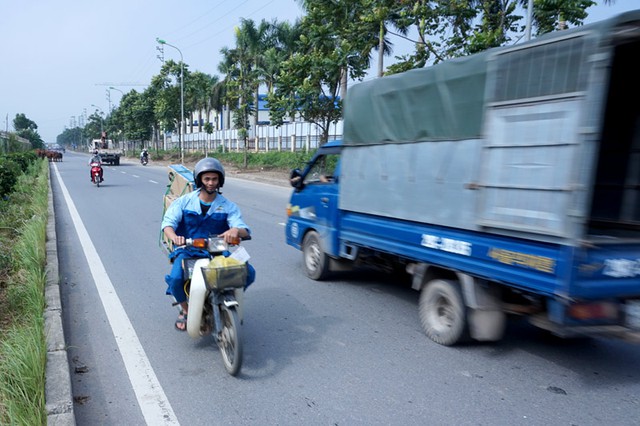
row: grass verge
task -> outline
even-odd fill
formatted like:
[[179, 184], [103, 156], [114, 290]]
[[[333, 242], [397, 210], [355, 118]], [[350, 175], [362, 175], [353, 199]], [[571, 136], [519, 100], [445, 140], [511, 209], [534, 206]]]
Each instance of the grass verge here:
[[46, 258], [45, 248], [48, 194], [48, 162], [38, 160], [20, 177], [16, 189], [7, 200], [0, 201], [0, 261], [0, 304], [0, 425], [45, 425], [47, 421], [45, 405], [45, 383], [46, 349], [43, 314], [45, 306], [44, 289], [46, 278], [45, 268]]
[[[315, 152], [315, 150], [306, 153], [302, 152], [275, 151], [267, 152], [246, 152], [247, 164], [247, 169], [282, 170], [288, 172], [294, 168], [303, 168], [305, 164], [309, 161]], [[244, 169], [245, 152], [223, 152], [219, 150], [207, 152], [207, 156], [218, 158], [224, 165], [232, 165], [238, 169]], [[172, 161], [176, 163], [180, 163], [180, 152], [176, 150], [166, 151], [151, 151], [151, 160]], [[190, 152], [184, 154], [185, 163], [194, 163], [204, 157], [204, 152]]]

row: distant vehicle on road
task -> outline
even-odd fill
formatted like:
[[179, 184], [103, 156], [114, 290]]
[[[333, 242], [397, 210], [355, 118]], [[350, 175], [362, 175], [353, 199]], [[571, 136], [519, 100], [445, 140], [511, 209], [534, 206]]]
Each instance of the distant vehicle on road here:
[[89, 148], [89, 152], [93, 152], [97, 150], [102, 159], [102, 162], [113, 165], [119, 165], [120, 161], [120, 158], [123, 154], [122, 150], [110, 139], [106, 139], [106, 137], [102, 137], [101, 139], [93, 139], [90, 144]]

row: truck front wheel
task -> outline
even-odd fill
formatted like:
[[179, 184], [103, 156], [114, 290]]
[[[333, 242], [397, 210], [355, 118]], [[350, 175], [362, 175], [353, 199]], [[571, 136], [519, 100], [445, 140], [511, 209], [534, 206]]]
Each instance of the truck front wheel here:
[[327, 276], [329, 270], [328, 266], [329, 262], [328, 256], [324, 252], [320, 243], [319, 235], [314, 231], [310, 231], [304, 238], [302, 246], [303, 256], [305, 271], [308, 277], [314, 280], [321, 280]]
[[419, 304], [419, 314], [422, 326], [427, 336], [436, 343], [447, 346], [453, 345], [459, 342], [466, 333], [467, 327], [466, 309], [459, 285], [455, 281], [447, 280], [437, 279], [431, 281], [424, 286], [421, 292]]

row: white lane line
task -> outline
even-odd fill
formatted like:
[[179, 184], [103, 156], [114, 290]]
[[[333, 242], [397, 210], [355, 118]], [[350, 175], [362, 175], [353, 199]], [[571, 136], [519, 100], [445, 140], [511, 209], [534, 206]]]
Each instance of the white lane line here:
[[124, 171], [119, 171], [123, 174], [126, 174], [126, 172]]
[[135, 175], [131, 175], [136, 178], [137, 178], [141, 177], [139, 176], [134, 174]]
[[132, 325], [121, 303], [83, 223], [57, 168], [54, 163], [54, 169], [86, 258], [98, 292], [129, 377], [133, 389], [145, 420], [148, 425], [179, 425], [177, 418], [160, 384]]
[[153, 180], [149, 180], [149, 182], [156, 184], [157, 184], [159, 183]]

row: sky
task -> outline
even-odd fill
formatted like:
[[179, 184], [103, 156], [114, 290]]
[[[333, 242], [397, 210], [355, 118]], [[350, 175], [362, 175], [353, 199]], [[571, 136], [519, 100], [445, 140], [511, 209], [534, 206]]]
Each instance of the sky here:
[[[156, 37], [178, 48], [164, 47], [164, 58], [179, 61], [181, 53], [190, 70], [220, 76], [217, 68], [221, 58], [220, 49], [224, 47], [234, 48], [234, 29], [243, 17], [259, 23], [262, 19], [292, 22], [304, 14], [296, 0], [18, 0], [0, 0], [0, 130], [13, 131], [13, 120], [17, 114], [23, 113], [38, 125], [38, 131], [45, 143], [53, 143], [66, 127], [72, 127], [82, 114], [88, 116], [97, 110], [105, 112], [119, 103], [122, 94], [134, 89], [141, 92], [159, 72], [161, 65]], [[598, 21], [628, 10], [640, 9], [640, 0], [616, 0], [614, 5], [608, 6], [598, 0], [601, 5], [590, 8], [586, 23]], [[395, 56], [410, 52], [411, 43], [392, 37]], [[375, 76], [377, 56], [372, 55], [372, 70], [367, 79]], [[392, 60], [385, 57], [385, 66]]]

